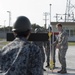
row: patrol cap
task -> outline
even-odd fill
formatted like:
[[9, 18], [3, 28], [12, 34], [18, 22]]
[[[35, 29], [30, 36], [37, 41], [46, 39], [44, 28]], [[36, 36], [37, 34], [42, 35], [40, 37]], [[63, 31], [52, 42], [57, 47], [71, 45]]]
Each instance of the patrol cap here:
[[14, 23], [12, 31], [25, 32], [23, 31], [31, 30], [31, 25], [30, 21], [27, 17], [23, 16], [19, 16], [21, 17], [18, 17], [15, 23]]

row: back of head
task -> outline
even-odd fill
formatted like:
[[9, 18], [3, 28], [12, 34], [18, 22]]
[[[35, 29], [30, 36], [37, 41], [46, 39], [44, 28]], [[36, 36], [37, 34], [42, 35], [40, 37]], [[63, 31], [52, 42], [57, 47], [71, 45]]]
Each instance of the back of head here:
[[23, 16], [20, 16], [20, 18], [19, 16], [14, 24], [12, 31], [24, 32], [28, 30], [31, 30], [31, 25], [30, 21], [27, 17]]

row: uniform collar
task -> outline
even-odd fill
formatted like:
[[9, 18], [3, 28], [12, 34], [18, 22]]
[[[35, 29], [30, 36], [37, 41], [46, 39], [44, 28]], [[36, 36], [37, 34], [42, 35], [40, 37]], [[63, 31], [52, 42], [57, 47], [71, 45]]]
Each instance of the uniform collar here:
[[23, 41], [27, 42], [27, 39], [24, 37], [16, 37], [15, 40], [18, 41], [22, 40]]

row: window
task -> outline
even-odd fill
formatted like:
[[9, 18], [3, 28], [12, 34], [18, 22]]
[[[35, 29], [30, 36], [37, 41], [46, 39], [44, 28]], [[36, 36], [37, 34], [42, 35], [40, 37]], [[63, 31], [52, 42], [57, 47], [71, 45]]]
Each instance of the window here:
[[67, 28], [66, 32], [68, 33], [68, 37], [69, 35], [69, 30]]
[[75, 29], [71, 29], [70, 32], [70, 36], [75, 36]]
[[73, 30], [70, 30], [70, 36], [73, 36]]
[[75, 28], [73, 34], [74, 32], [74, 37], [75, 35]]

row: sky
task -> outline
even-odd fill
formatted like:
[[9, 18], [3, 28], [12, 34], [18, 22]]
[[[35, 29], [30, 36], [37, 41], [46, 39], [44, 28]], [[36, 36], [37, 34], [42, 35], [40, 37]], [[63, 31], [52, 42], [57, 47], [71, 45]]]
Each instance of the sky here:
[[[3, 26], [8, 26], [9, 24], [9, 13], [6, 11], [10, 11], [11, 13], [11, 26], [13, 26], [13, 25], [16, 20], [18, 16], [27, 16], [30, 20], [33, 25], [35, 23], [41, 26], [44, 26], [45, 22], [44, 18], [45, 20], [45, 14], [43, 13], [47, 12], [48, 14], [47, 19], [48, 17], [47, 24], [49, 24], [50, 20], [49, 21], [50, 15], [50, 4], [52, 4], [51, 7], [51, 21], [55, 21], [56, 19], [55, 20], [56, 13], [60, 14], [64, 14], [66, 9], [66, 4], [67, 0], [0, 0], [0, 25]], [[75, 0], [71, 0], [72, 3], [75, 3]]]

